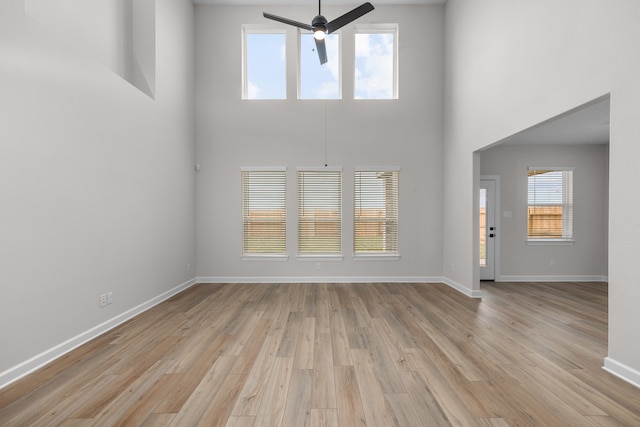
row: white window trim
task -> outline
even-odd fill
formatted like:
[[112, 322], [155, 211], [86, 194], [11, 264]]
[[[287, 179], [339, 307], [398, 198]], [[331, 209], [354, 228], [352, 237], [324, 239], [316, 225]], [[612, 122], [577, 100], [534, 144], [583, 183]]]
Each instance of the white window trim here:
[[[271, 25], [259, 24], [243, 24], [241, 27], [241, 43], [242, 47], [241, 64], [241, 68], [242, 88], [241, 99], [249, 101], [282, 101], [287, 99], [287, 87], [286, 83], [287, 79], [286, 54], [286, 36], [287, 32], [286, 29]], [[285, 34], [285, 93], [283, 99], [252, 99], [248, 98], [249, 91], [248, 87], [247, 64], [248, 62], [247, 55], [246, 34]]]
[[[557, 238], [553, 239], [531, 238], [526, 237], [526, 245], [531, 246], [571, 246], [575, 245], [575, 239], [573, 236], [570, 238]], [[576, 167], [570, 166], [528, 166], [526, 171], [535, 170], [562, 171], [569, 171], [574, 172]], [[572, 235], [573, 233], [573, 228], [575, 224], [572, 222]], [[575, 207], [574, 202], [571, 206]], [[529, 205], [527, 201], [527, 208]]]
[[[399, 39], [399, 23], [371, 23], [367, 24], [354, 24], [354, 46], [355, 44], [355, 35], [358, 34], [376, 33], [383, 34], [394, 34], [393, 57], [393, 93], [391, 98], [387, 99], [369, 99], [355, 98], [355, 68], [354, 68], [353, 81], [353, 88], [354, 92], [351, 97], [358, 101], [389, 101], [399, 99], [399, 84], [398, 80], [399, 72], [399, 57], [398, 53]], [[355, 67], [355, 51], [354, 53], [354, 67]]]

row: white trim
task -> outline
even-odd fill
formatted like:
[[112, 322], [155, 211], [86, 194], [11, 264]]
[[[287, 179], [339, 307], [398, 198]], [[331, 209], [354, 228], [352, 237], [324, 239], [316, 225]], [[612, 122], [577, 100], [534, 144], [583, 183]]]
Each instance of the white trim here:
[[194, 278], [165, 292], [104, 322], [41, 353], [1, 373], [0, 374], [0, 389], [5, 387], [31, 373], [71, 351], [140, 314], [198, 283], [197, 279]]
[[575, 167], [571, 166], [543, 166], [539, 167], [533, 166], [528, 166], [526, 170], [531, 171], [575, 171]]
[[575, 245], [575, 240], [571, 239], [526, 239], [526, 245], [533, 246], [571, 246]]
[[443, 277], [419, 276], [389, 276], [385, 277], [377, 276], [296, 276], [276, 277], [254, 276], [228, 276], [224, 277], [220, 276], [198, 277], [197, 283], [244, 283], [250, 284], [271, 283], [444, 283]]
[[610, 357], [606, 357], [604, 360], [604, 364], [603, 369], [615, 376], [627, 382], [636, 387], [640, 388], [640, 371], [637, 370], [620, 362], [615, 360]]
[[263, 166], [265, 167], [259, 166], [244, 166], [239, 169], [242, 171], [246, 171], [253, 172], [251, 171], [260, 172], [286, 172], [288, 167], [284, 166]]
[[448, 278], [445, 277], [441, 278], [442, 283], [443, 283], [458, 291], [471, 298], [482, 298], [482, 290], [477, 290], [471, 289], [456, 282]]
[[370, 254], [366, 253], [361, 253], [359, 254], [353, 254], [351, 258], [355, 261], [395, 261], [400, 260], [400, 255], [397, 253], [381, 253], [377, 254], [371, 253]]
[[397, 166], [355, 166], [354, 168], [354, 172], [386, 172], [401, 171], [401, 167]]
[[608, 276], [600, 275], [500, 275], [495, 278], [495, 282], [608, 282]]

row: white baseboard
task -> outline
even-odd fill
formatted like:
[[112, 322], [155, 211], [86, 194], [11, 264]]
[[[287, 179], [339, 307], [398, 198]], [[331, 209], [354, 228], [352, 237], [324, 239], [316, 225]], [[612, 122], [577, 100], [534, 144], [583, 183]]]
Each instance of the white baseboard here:
[[151, 308], [160, 303], [185, 290], [197, 283], [196, 279], [194, 278], [119, 315], [76, 336], [39, 354], [24, 362], [1, 373], [0, 374], [0, 389], [1, 389], [29, 374], [49, 363], [80, 346]]
[[197, 283], [296, 283], [444, 283], [442, 277], [420, 276], [398, 276], [392, 277], [370, 276], [360, 276], [356, 277], [348, 276], [314, 276], [292, 277], [249, 277], [232, 276], [228, 277], [197, 277]]
[[198, 283], [443, 283], [472, 298], [481, 298], [481, 291], [470, 289], [442, 276], [404, 276], [386, 277], [374, 276], [370, 277], [362, 276], [355, 277], [347, 276], [335, 276], [329, 277], [318, 276], [314, 277], [307, 276], [303, 277], [204, 277], [197, 277]]
[[640, 371], [637, 370], [615, 360], [609, 357], [605, 357], [603, 369], [612, 374], [631, 384], [636, 387], [640, 388]]
[[477, 290], [471, 289], [456, 282], [448, 278], [442, 277], [442, 282], [471, 298], [482, 298], [482, 294], [481, 290]]
[[608, 282], [608, 276], [589, 275], [501, 275], [495, 278], [495, 282]]

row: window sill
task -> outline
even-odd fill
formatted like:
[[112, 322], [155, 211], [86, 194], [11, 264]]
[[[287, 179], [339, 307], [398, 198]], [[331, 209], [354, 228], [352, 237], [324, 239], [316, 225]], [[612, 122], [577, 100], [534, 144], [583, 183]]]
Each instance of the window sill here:
[[572, 239], [528, 239], [526, 242], [527, 245], [536, 246], [571, 246], [575, 245], [575, 241]]
[[242, 261], [287, 261], [289, 257], [288, 255], [284, 254], [271, 255], [267, 254], [258, 254], [254, 255], [242, 255], [241, 258]]
[[400, 259], [400, 254], [353, 254], [353, 261], [396, 261]]
[[326, 262], [324, 261], [343, 261], [344, 257], [342, 254], [338, 255], [332, 254], [325, 254], [327, 255], [319, 254], [315, 254], [311, 255], [297, 255], [296, 258], [297, 261]]

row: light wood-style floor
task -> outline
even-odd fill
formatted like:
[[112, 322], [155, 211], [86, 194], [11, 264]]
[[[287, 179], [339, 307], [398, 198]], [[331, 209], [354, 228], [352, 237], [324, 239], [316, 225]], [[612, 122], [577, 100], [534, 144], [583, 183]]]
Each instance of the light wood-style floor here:
[[0, 392], [0, 426], [83, 426], [87, 425], [160, 426], [400, 426], [640, 426], [640, 391], [600, 368], [607, 353], [607, 285], [603, 283], [515, 284], [483, 284], [483, 299], [471, 299], [442, 284], [369, 284], [201, 284], [192, 288], [89, 343]]

